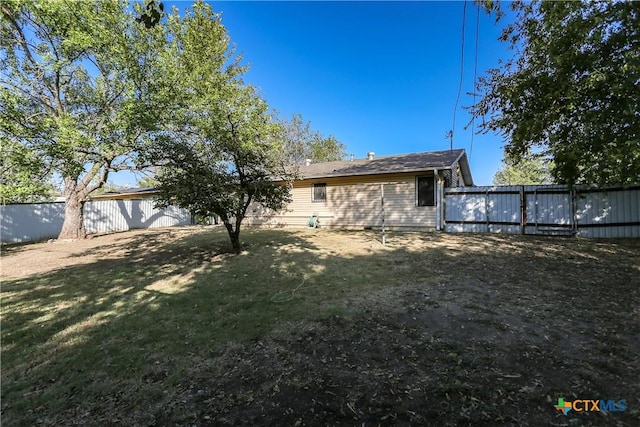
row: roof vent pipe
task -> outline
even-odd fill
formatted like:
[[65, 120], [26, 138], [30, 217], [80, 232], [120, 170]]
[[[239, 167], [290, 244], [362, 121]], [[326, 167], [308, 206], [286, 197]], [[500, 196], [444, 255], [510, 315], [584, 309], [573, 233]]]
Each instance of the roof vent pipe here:
[[368, 160], [373, 160], [373, 159], [375, 155], [375, 153], [371, 151], [367, 153], [367, 156]]
[[305, 160], [305, 166], [310, 166], [312, 164], [312, 160], [308, 158], [306, 159]]
[[350, 161], [354, 161], [355, 157], [354, 154], [350, 154]]

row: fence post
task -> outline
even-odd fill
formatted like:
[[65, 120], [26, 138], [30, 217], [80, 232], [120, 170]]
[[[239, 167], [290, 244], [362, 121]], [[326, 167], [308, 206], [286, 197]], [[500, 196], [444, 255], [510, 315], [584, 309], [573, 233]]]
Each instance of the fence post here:
[[524, 185], [520, 186], [520, 212], [521, 216], [520, 223], [521, 231], [521, 235], [525, 235], [526, 213], [526, 198], [525, 194]]
[[571, 202], [571, 212], [572, 228], [572, 232], [574, 237], [578, 236], [578, 229], [577, 206], [577, 192], [575, 188], [571, 188], [570, 192]]

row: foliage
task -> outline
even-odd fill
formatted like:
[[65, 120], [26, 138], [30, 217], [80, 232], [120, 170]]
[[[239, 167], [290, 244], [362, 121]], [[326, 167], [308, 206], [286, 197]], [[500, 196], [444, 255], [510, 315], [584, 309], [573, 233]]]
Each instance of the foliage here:
[[[63, 180], [66, 200], [65, 219], [60, 238], [85, 237], [82, 219], [83, 204], [89, 194], [104, 185], [110, 172], [134, 167], [135, 149], [159, 119], [157, 113], [162, 110], [162, 94], [153, 87], [157, 60], [153, 50], [162, 40], [160, 28], [148, 29], [135, 21], [134, 13], [124, 1], [82, 2], [22, 0], [9, 0], [2, 3], [2, 21], [0, 29], [0, 89], [3, 102], [0, 133], [4, 141], [38, 159], [44, 170], [56, 172]], [[39, 174], [30, 174], [28, 178], [37, 178]]]
[[158, 138], [147, 150], [147, 155], [154, 163], [162, 166], [157, 177], [160, 184], [160, 203], [164, 205], [175, 203], [200, 216], [218, 215], [227, 229], [234, 252], [239, 253], [241, 249], [239, 238], [241, 224], [251, 204], [273, 210], [281, 209], [289, 199], [289, 187], [273, 181], [279, 179], [286, 181], [289, 177], [278, 157], [282, 150], [276, 138], [281, 129], [268, 112], [267, 104], [259, 98], [254, 88], [245, 85], [239, 77], [245, 68], [239, 66], [220, 18], [208, 5], [198, 2], [181, 18], [171, 15], [169, 23], [173, 46], [165, 76], [175, 75], [172, 83], [181, 102], [173, 112], [175, 119], [172, 127], [168, 128], [165, 138]]
[[107, 181], [103, 186], [96, 190], [96, 191], [92, 193], [94, 194], [117, 193], [118, 192], [124, 191], [130, 189], [131, 187], [127, 185], [120, 185], [110, 181]]
[[155, 0], [148, 0], [145, 9], [136, 20], [136, 22], [143, 23], [147, 29], [153, 28], [155, 25], [159, 24], [164, 12], [164, 6], [162, 2], [158, 2]]
[[136, 186], [142, 188], [147, 188], [156, 187], [160, 184], [159, 183], [154, 174], [154, 176], [144, 176], [137, 180], [136, 182]]
[[512, 24], [505, 29], [501, 38], [515, 50], [515, 56], [502, 67], [490, 70], [488, 75], [480, 80], [479, 87], [484, 93], [483, 99], [471, 109], [476, 116], [488, 116], [488, 121], [482, 125], [482, 130], [498, 132], [506, 139], [506, 155], [517, 160], [533, 150], [541, 150], [555, 161], [552, 173], [557, 182], [572, 183], [627, 184], [640, 181], [640, 19], [640, 2], [623, 1], [605, 2], [517, 2], [511, 4], [517, 15]]
[[309, 122], [305, 123], [301, 114], [293, 114], [290, 120], [282, 120], [283, 133], [280, 137], [283, 145], [283, 160], [285, 164], [292, 165], [302, 165], [308, 159], [315, 163], [339, 160], [343, 160], [346, 155], [346, 146], [333, 136], [325, 137], [318, 132], [312, 130]]
[[3, 139], [0, 149], [0, 203], [4, 204], [49, 201], [52, 197], [54, 189], [48, 178], [50, 174], [44, 163], [31, 151], [22, 145], [10, 140]]
[[546, 184], [552, 184], [553, 180], [550, 173], [550, 164], [543, 158], [539, 156], [530, 155], [516, 160], [505, 157], [502, 162], [502, 168], [495, 173], [493, 180], [493, 185], [523, 185]]

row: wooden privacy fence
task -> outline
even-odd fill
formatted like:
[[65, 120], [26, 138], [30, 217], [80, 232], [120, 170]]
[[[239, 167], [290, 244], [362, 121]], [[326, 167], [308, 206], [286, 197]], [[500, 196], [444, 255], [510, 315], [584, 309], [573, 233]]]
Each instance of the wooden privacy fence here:
[[[102, 200], [90, 201], [85, 204], [84, 217], [85, 227], [88, 233], [107, 233], [140, 228], [152, 228], [188, 225], [193, 223], [192, 215], [185, 209], [173, 206], [162, 209], [155, 208], [153, 199], [126, 199], [124, 200]], [[64, 219], [64, 202], [19, 204], [0, 206], [0, 236], [2, 243], [16, 243], [36, 241], [57, 237], [61, 230]]]
[[444, 231], [449, 232], [490, 232], [516, 234], [570, 235], [599, 238], [640, 237], [640, 186], [601, 188], [554, 186], [510, 186], [462, 187], [445, 189], [445, 200]]

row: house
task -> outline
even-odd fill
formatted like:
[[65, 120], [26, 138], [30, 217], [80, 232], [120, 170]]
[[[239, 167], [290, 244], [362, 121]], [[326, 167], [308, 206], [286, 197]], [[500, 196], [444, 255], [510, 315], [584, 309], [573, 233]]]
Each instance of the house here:
[[257, 207], [249, 211], [246, 220], [248, 225], [274, 227], [307, 226], [311, 217], [318, 217], [321, 227], [353, 229], [380, 228], [384, 214], [385, 227], [392, 229], [442, 229], [443, 219], [443, 196], [445, 187], [472, 186], [473, 182], [466, 154], [462, 149], [378, 157], [370, 151], [365, 159], [308, 164], [300, 167], [300, 178], [292, 183], [292, 201], [283, 211], [276, 213]]

